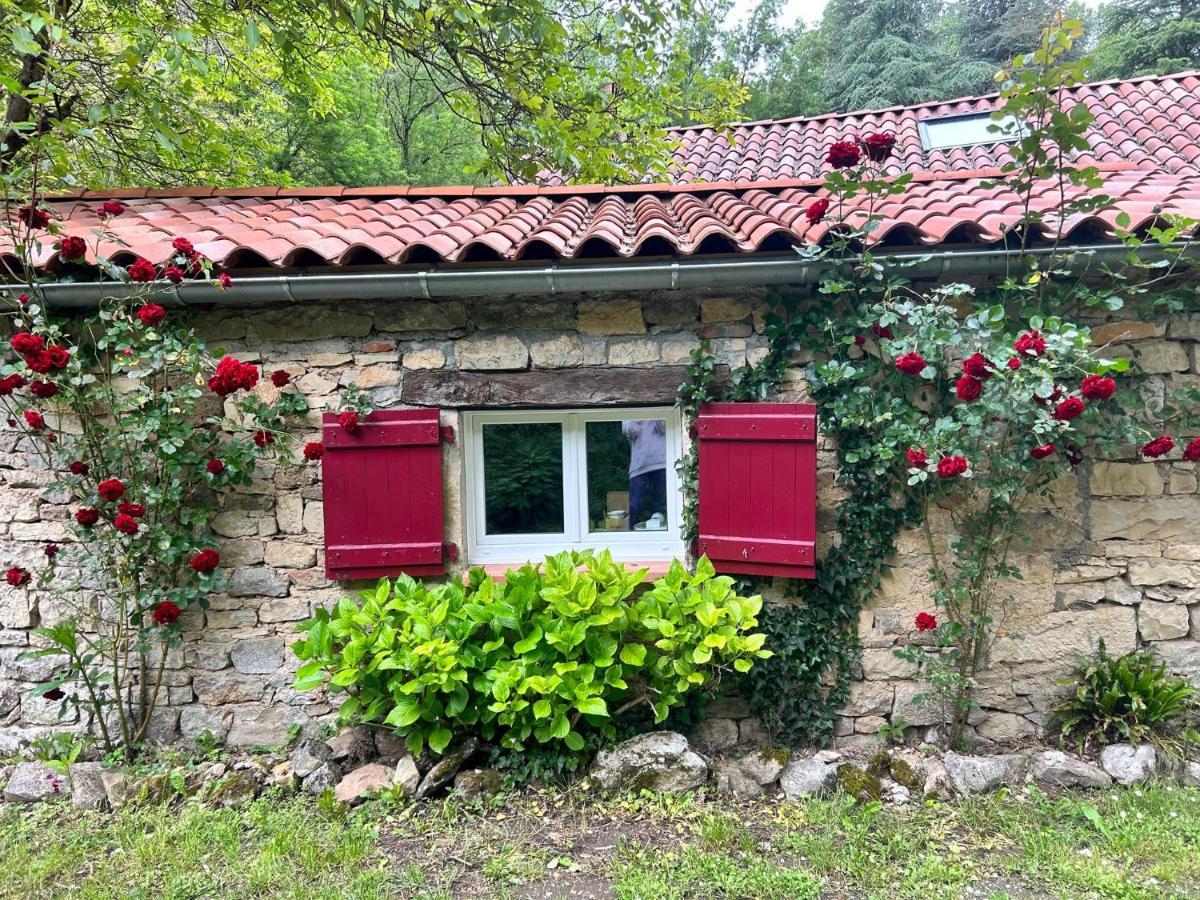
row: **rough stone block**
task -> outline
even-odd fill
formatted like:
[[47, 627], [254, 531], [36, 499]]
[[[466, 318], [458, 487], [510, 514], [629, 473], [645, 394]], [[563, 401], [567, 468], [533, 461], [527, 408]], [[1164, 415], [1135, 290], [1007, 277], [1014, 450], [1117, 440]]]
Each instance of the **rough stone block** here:
[[232, 538], [256, 535], [258, 531], [258, 525], [256, 519], [243, 510], [230, 510], [213, 515], [210, 525], [214, 533], [220, 536]]
[[1194, 497], [1161, 497], [1154, 500], [1101, 500], [1092, 502], [1090, 510], [1091, 539], [1098, 541], [1119, 538], [1131, 541], [1189, 539], [1195, 536], [1196, 504]]
[[280, 706], [264, 706], [260, 704], [251, 704], [232, 708], [233, 721], [225, 741], [231, 747], [241, 747], [265, 745], [281, 745], [287, 738], [289, 728], [294, 724], [304, 724], [307, 720], [307, 715], [301, 708]]
[[298, 315], [295, 306], [285, 306], [250, 316], [250, 327], [258, 337], [265, 340], [292, 341], [308, 341], [339, 337], [362, 337], [370, 333], [374, 322], [371, 316], [353, 313], [346, 305], [307, 305], [302, 315]]
[[1156, 465], [1149, 463], [1126, 463], [1098, 462], [1094, 465], [1090, 481], [1090, 489], [1093, 496], [1133, 497], [1154, 497], [1163, 494], [1163, 481]]
[[1167, 324], [1146, 321], [1133, 320], [1108, 323], [1092, 328], [1092, 338], [1094, 346], [1101, 346], [1116, 342], [1141, 340], [1165, 336]]
[[534, 366], [541, 368], [562, 368], [584, 365], [584, 346], [581, 339], [574, 335], [561, 335], [550, 339], [532, 343], [530, 347], [530, 355]]
[[231, 651], [231, 660], [235, 669], [241, 674], [268, 674], [276, 672], [283, 664], [284, 642], [282, 638], [255, 638], [236, 642]]
[[895, 692], [892, 684], [866, 681], [856, 681], [851, 684], [849, 701], [841, 713], [851, 716], [874, 715], [888, 715], [891, 711]]
[[716, 297], [706, 298], [701, 301], [701, 321], [705, 324], [739, 321], [750, 317], [754, 305], [752, 300], [742, 296], [732, 296], [730, 297]]
[[222, 706], [228, 704], [253, 702], [262, 698], [265, 690], [265, 682], [260, 678], [244, 678], [231, 673], [218, 675], [205, 675], [197, 674], [193, 679], [193, 689], [201, 702], [207, 706]]
[[1150, 641], [1169, 640], [1188, 636], [1190, 628], [1188, 608], [1182, 604], [1166, 603], [1144, 600], [1138, 610], [1138, 625], [1140, 634], [1143, 640]]
[[316, 549], [310, 545], [284, 541], [273, 541], [267, 543], [265, 549], [265, 559], [268, 565], [280, 568], [301, 569], [313, 566], [316, 561]]
[[467, 313], [465, 304], [460, 301], [441, 301], [403, 300], [389, 305], [376, 314], [376, 322], [378, 330], [386, 332], [416, 332], [451, 331], [465, 328], [467, 324]]
[[1142, 342], [1130, 347], [1119, 347], [1112, 349], [1115, 354], [1131, 358], [1142, 373], [1152, 375], [1189, 371], [1190, 362], [1185, 345], [1176, 341], [1160, 340]]
[[355, 385], [362, 390], [368, 390], [380, 387], [399, 385], [400, 381], [400, 373], [393, 365], [381, 364], [366, 367], [359, 372], [355, 379]]
[[1170, 585], [1189, 588], [1200, 586], [1200, 563], [1193, 563], [1186, 561], [1154, 560], [1152, 561], [1130, 561], [1128, 568], [1130, 582], [1135, 585]]
[[646, 330], [641, 301], [636, 299], [581, 301], [578, 310], [578, 328], [582, 334], [595, 336], [637, 334], [643, 334]]
[[1019, 624], [1020, 637], [1006, 635], [996, 639], [991, 660], [995, 663], [1058, 663], [1065, 666], [1078, 657], [1093, 654], [1099, 640], [1103, 638], [1110, 654], [1117, 656], [1134, 649], [1136, 645], [1135, 610], [1130, 607], [1102, 605], [1090, 610], [1069, 610], [1056, 612]]
[[620, 341], [611, 343], [609, 347], [608, 360], [611, 365], [636, 365], [656, 362], [660, 359], [659, 346], [654, 340], [635, 340], [633, 341]]
[[410, 350], [403, 355], [403, 367], [412, 370], [435, 370], [444, 368], [446, 364], [446, 357], [444, 352], [440, 349], [432, 347]]
[[284, 597], [288, 595], [288, 583], [273, 569], [262, 567], [235, 568], [229, 580], [228, 593], [234, 597], [266, 596], [271, 597]]
[[646, 322], [652, 325], [668, 327], [688, 326], [697, 322], [699, 310], [697, 301], [693, 297], [674, 294], [657, 294], [646, 298], [643, 304], [644, 314]]
[[455, 352], [459, 368], [466, 370], [521, 370], [527, 368], [529, 361], [529, 350], [521, 340], [514, 336], [504, 335], [491, 338], [474, 338], [462, 340], [456, 343]]

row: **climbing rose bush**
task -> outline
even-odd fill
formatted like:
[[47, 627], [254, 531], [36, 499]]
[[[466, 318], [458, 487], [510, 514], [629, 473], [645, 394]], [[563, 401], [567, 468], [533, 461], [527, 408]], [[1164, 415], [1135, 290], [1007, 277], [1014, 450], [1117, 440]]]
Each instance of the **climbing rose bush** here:
[[[174, 239], [170, 258], [157, 266], [141, 258], [124, 268], [98, 255], [109, 220], [126, 212], [123, 203], [105, 202], [101, 226], [91, 237], [61, 236], [50, 213], [32, 203], [8, 225], [12, 243], [25, 251], [29, 280], [0, 299], [12, 333], [0, 362], [0, 406], [7, 425], [5, 449], [30, 458], [30, 467], [52, 473], [48, 494], [69, 504], [70, 514], [61, 543], [47, 544], [40, 559], [11, 560], [6, 580], [10, 590], [40, 591], [43, 647], [26, 655], [54, 659], [55, 671], [34, 693], [78, 706], [108, 750], [120, 747], [131, 755], [150, 727], [170, 649], [179, 646], [189, 607], [206, 605], [206, 597], [224, 586], [219, 552], [208, 524], [224, 493], [250, 484], [263, 459], [291, 459], [286, 422], [307, 409], [306, 401], [280, 378], [270, 393], [253, 392], [261, 376], [255, 365], [229, 357], [215, 361], [192, 327], [192, 313], [166, 301], [166, 284], [212, 277], [211, 265], [184, 236]], [[30, 262], [47, 243], [55, 246], [69, 276], [121, 279], [129, 290], [81, 316], [66, 318], [46, 308]], [[213, 285], [223, 290], [233, 285], [226, 276]]]

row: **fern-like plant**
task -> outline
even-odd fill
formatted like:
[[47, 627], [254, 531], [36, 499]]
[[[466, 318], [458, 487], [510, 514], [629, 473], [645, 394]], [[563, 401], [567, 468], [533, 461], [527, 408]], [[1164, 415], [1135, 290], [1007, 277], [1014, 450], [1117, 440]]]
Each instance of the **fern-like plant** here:
[[1197, 709], [1198, 692], [1184, 679], [1171, 677], [1153, 652], [1133, 651], [1118, 657], [1109, 656], [1101, 639], [1095, 658], [1081, 659], [1069, 682], [1075, 689], [1055, 710], [1062, 741], [1073, 739], [1081, 751], [1089, 745], [1102, 745], [1125, 741], [1135, 744], [1150, 741], [1166, 751], [1180, 756], [1188, 744], [1196, 745], [1199, 735], [1186, 727], [1186, 714]]

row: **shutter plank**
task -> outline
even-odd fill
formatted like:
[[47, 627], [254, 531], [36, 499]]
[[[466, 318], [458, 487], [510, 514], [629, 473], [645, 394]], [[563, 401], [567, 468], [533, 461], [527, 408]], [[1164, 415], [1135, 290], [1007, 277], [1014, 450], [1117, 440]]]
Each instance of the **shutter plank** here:
[[371, 413], [355, 433], [349, 434], [337, 424], [337, 414], [326, 414], [322, 423], [326, 454], [323, 461], [323, 484], [327, 577], [339, 580], [391, 576], [404, 573], [416, 576], [444, 573], [441, 449], [438, 410], [429, 409], [379, 411]]
[[815, 578], [816, 500], [816, 412], [813, 404], [757, 403], [717, 403], [704, 406], [696, 422], [699, 445], [699, 552], [708, 556], [720, 573]]

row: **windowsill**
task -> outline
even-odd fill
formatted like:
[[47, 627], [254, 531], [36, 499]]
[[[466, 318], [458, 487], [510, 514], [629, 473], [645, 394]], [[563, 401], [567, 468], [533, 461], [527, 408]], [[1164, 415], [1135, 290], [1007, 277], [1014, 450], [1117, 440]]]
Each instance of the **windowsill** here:
[[[644, 568], [648, 570], [642, 582], [652, 582], [665, 576], [670, 568], [673, 560], [620, 560], [621, 564], [628, 568], [636, 569]], [[461, 578], [465, 584], [469, 569], [480, 568], [494, 580], [500, 582], [504, 581], [507, 571], [524, 566], [525, 562], [512, 562], [508, 563], [488, 563], [471, 565], [463, 572]]]

